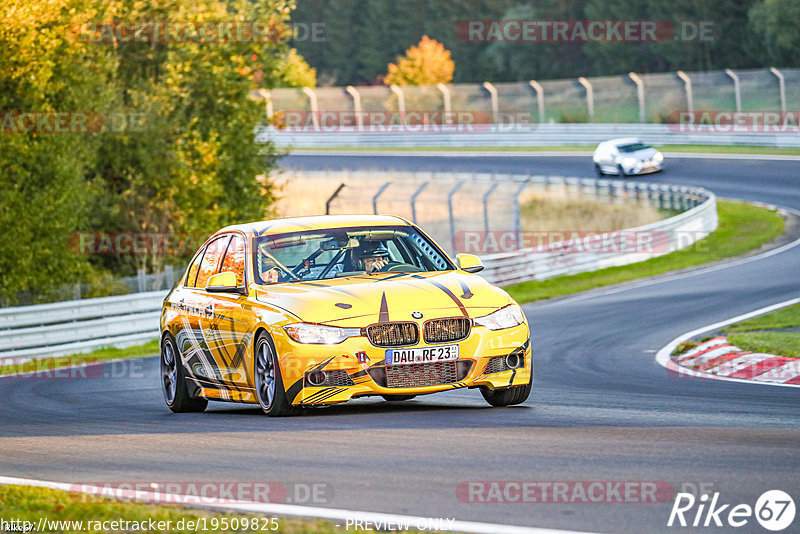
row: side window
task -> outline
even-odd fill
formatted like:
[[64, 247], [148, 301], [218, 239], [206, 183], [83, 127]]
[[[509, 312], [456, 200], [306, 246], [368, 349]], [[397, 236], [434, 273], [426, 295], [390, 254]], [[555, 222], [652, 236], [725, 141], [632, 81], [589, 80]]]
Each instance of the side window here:
[[205, 288], [208, 278], [219, 271], [220, 261], [225, 251], [230, 235], [225, 235], [216, 239], [208, 244], [199, 267], [195, 287], [201, 288]]
[[219, 272], [236, 272], [237, 286], [244, 286], [245, 254], [245, 242], [243, 237], [238, 234], [233, 234], [222, 262], [222, 266]]
[[201, 249], [199, 253], [195, 257], [188, 270], [188, 274], [185, 283], [185, 287], [194, 287], [197, 276], [198, 270], [204, 254], [205, 249]]

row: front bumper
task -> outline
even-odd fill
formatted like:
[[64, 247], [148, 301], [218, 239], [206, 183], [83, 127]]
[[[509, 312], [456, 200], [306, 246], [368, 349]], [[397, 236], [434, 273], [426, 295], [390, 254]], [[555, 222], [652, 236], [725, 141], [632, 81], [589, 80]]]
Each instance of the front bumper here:
[[[285, 336], [275, 339], [277, 352], [280, 356], [281, 372], [289, 401], [295, 405], [321, 405], [345, 402], [353, 398], [375, 395], [421, 395], [461, 388], [482, 386], [492, 389], [527, 384], [531, 378], [532, 368], [532, 356], [528, 324], [523, 324], [506, 330], [494, 331], [478, 326], [473, 327], [469, 336], [459, 343], [458, 369], [467, 369], [449, 382], [443, 384], [408, 387], [388, 387], [380, 369], [385, 367], [386, 348], [374, 347], [365, 337], [350, 338], [338, 345], [321, 345], [299, 344]], [[306, 382], [306, 372], [322, 370], [338, 377], [332, 383], [319, 386], [312, 386]], [[493, 358], [506, 356], [512, 353], [520, 355], [523, 363], [522, 367], [504, 370]], [[416, 347], [434, 347], [439, 345], [420, 342]]]

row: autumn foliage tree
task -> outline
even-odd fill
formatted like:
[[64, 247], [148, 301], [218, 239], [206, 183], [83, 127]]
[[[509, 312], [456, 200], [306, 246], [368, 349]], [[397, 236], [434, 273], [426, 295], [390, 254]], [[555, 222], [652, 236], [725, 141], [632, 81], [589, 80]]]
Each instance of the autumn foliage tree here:
[[410, 47], [406, 52], [405, 56], [398, 57], [397, 63], [389, 63], [388, 68], [388, 73], [385, 78], [385, 84], [390, 85], [434, 85], [438, 83], [448, 83], [452, 80], [455, 66], [450, 53], [441, 43], [424, 35], [418, 45]]

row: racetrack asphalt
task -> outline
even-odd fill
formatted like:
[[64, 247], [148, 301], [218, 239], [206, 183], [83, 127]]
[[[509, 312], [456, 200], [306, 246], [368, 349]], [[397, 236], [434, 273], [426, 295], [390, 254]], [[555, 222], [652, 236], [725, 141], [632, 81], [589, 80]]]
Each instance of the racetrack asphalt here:
[[[460, 390], [393, 404], [365, 399], [287, 419], [263, 418], [257, 408], [213, 402], [205, 414], [171, 415], [160, 396], [157, 358], [149, 358], [114, 377], [52, 380], [0, 379], [0, 471], [1, 475], [69, 482], [176, 481], [326, 482], [334, 490], [320, 506], [600, 532], [666, 532], [672, 500], [656, 504], [492, 504], [460, 502], [455, 489], [465, 481], [665, 481], [677, 491], [684, 485], [710, 484], [722, 503], [753, 505], [764, 490], [782, 489], [800, 503], [800, 397], [797, 389], [673, 377], [654, 361], [654, 352], [685, 331], [800, 295], [800, 245], [777, 254], [540, 303], [523, 306], [532, 326], [536, 377], [532, 396], [523, 406], [491, 409], [476, 390]], [[800, 210], [800, 161], [731, 160], [693, 157], [668, 159], [666, 172], [638, 178], [645, 181], [704, 186], [721, 196], [771, 203]], [[591, 176], [590, 156], [458, 157], [421, 156], [305, 155], [284, 158], [285, 167], [503, 172]], [[752, 518], [739, 532], [764, 532]]]

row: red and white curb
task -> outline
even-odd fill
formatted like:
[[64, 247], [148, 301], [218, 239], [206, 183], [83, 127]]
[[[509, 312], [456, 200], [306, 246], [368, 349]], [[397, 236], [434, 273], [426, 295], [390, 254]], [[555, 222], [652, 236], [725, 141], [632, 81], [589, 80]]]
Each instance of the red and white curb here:
[[672, 341], [656, 353], [656, 362], [670, 371], [682, 376], [786, 387], [800, 387], [800, 358], [789, 358], [768, 354], [748, 352], [729, 344], [724, 336], [719, 336], [702, 343], [684, 354], [673, 357], [672, 353], [679, 344], [705, 333], [754, 317], [762, 315], [800, 302], [800, 298], [796, 298], [766, 307], [685, 333]]
[[693, 371], [699, 371], [712, 374], [718, 377], [725, 377], [786, 384], [800, 385], [800, 358], [783, 357], [770, 354], [749, 352], [729, 344], [725, 336], [719, 336], [705, 342], [681, 355], [671, 357], [673, 362], [686, 369]]

